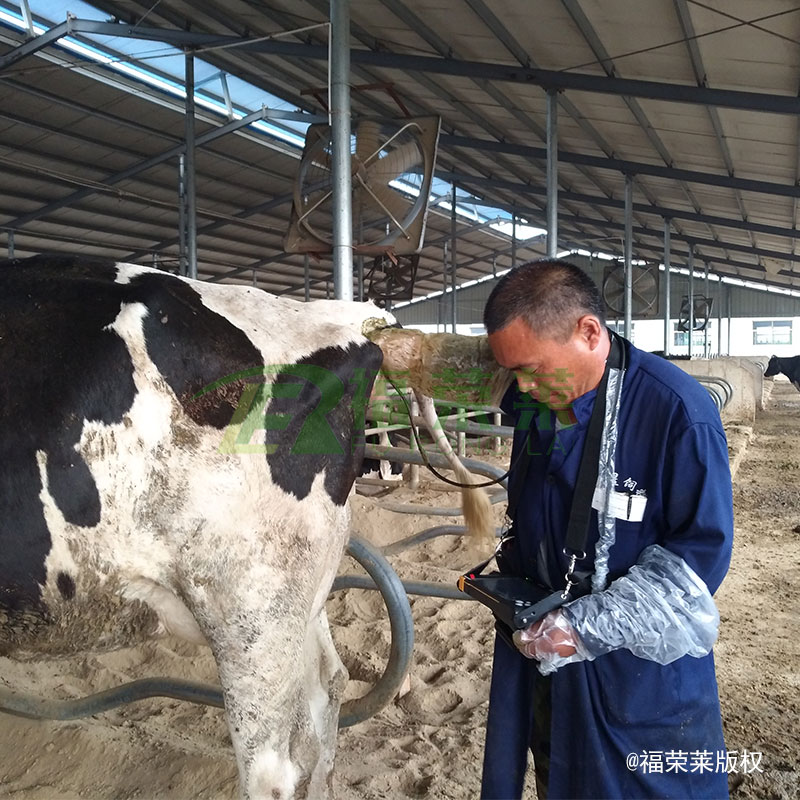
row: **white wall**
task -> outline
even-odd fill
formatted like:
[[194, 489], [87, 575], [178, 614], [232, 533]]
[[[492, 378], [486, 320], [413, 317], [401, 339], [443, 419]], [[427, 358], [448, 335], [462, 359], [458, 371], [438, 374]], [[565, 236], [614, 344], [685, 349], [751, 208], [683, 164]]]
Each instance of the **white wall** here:
[[[728, 321], [725, 317], [721, 321], [722, 347], [720, 352], [718, 341], [718, 321], [715, 317], [710, 320], [707, 338], [709, 356], [714, 356], [718, 354], [738, 356], [790, 356], [800, 353], [800, 317], [784, 318], [773, 318], [791, 322], [791, 344], [754, 344], [753, 322], [768, 321], [765, 317], [755, 318], [732, 318], [730, 328], [730, 349], [728, 345]], [[651, 351], [664, 350], [664, 327], [663, 320], [634, 320], [632, 341], [641, 349]], [[704, 357], [704, 331], [695, 331], [693, 340], [692, 355], [696, 357]], [[673, 318], [671, 328], [673, 333], [670, 343], [670, 355], [688, 355], [688, 344], [675, 345], [674, 327], [678, 320]]]
[[[792, 321], [792, 330], [791, 343], [784, 345], [771, 344], [761, 345], [754, 344], [753, 323], [767, 320], [769, 318], [759, 317], [755, 318], [732, 318], [730, 330], [730, 351], [728, 347], [728, 320], [724, 317], [721, 322], [722, 338], [721, 354], [739, 356], [789, 356], [800, 354], [800, 317], [782, 318], [773, 318]], [[633, 320], [633, 343], [641, 349], [649, 351], [664, 350], [664, 320]], [[711, 318], [708, 334], [708, 355], [714, 356], [721, 352], [718, 348], [718, 318]], [[485, 332], [482, 326], [477, 324], [457, 324], [457, 333], [467, 335], [479, 335]], [[696, 357], [704, 357], [704, 333], [695, 331], [692, 355]], [[675, 345], [673, 333], [670, 343], [670, 354], [675, 355], [686, 355], [689, 351], [687, 345]], [[409, 326], [427, 333], [447, 332], [444, 326], [426, 325]], [[673, 319], [671, 327], [673, 331], [678, 319]]]

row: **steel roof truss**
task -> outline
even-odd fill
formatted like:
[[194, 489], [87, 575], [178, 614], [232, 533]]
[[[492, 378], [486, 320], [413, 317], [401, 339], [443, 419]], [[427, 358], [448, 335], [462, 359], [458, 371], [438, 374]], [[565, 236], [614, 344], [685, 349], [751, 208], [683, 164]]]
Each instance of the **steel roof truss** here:
[[[634, 202], [633, 207], [637, 213], [656, 215], [664, 219], [679, 219], [737, 229], [748, 232], [752, 231], [794, 239], [800, 238], [800, 231], [796, 228], [790, 228], [771, 225], [673, 208]], [[468, 183], [488, 188], [506, 189], [518, 193], [545, 197], [546, 191], [543, 187], [496, 179], [487, 179], [462, 173], [436, 172], [437, 177], [445, 181], [455, 181], [462, 185]], [[577, 203], [590, 203], [620, 210], [624, 209], [624, 202], [620, 200], [568, 191], [559, 191], [559, 196]], [[494, 202], [487, 199], [487, 203]]]
[[[679, 169], [641, 162], [634, 162], [615, 158], [601, 157], [559, 150], [559, 162], [588, 165], [603, 169], [611, 169], [627, 175], [650, 175], [654, 177], [687, 181], [691, 183], [714, 185], [779, 196], [800, 197], [800, 186], [790, 185], [690, 170]], [[442, 134], [440, 138], [440, 144], [483, 150], [490, 152], [502, 152], [540, 160], [546, 160], [546, 149], [517, 144]]]
[[[166, 151], [137, 163], [123, 170], [110, 175], [98, 182], [105, 185], [110, 186], [132, 177], [177, 156], [185, 150], [185, 143], [180, 143]], [[93, 194], [96, 190], [92, 188], [85, 188], [47, 204], [34, 212], [23, 215], [8, 223], [8, 227], [19, 228], [30, 222], [61, 208], [71, 205]], [[229, 133], [233, 132], [254, 122], [265, 118], [267, 109], [263, 108], [244, 117], [203, 133], [196, 138], [194, 147], [199, 147]]]
[[[353, 49], [350, 54], [352, 63], [362, 65], [519, 83], [561, 90], [576, 90], [606, 94], [626, 95], [645, 98], [792, 115], [800, 114], [800, 97], [759, 92], [730, 90], [634, 79], [624, 79], [562, 71], [527, 68], [486, 62], [370, 51]], [[222, 46], [236, 44], [238, 48], [282, 57], [326, 61], [328, 57], [328, 47], [273, 40], [246, 41], [238, 37], [196, 33], [178, 30], [76, 19], [71, 21], [71, 30], [75, 32], [162, 41], [181, 47]]]
[[20, 45], [0, 57], [0, 72], [20, 60], [35, 53], [53, 43], [64, 36], [70, 33], [70, 19], [51, 28], [44, 33], [39, 35]]

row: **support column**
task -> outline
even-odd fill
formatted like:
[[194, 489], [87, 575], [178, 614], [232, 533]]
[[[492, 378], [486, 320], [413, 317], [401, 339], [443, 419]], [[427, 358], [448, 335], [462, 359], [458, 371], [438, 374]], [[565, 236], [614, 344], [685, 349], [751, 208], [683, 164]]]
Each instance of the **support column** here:
[[671, 320], [671, 277], [670, 272], [671, 250], [671, 228], [669, 219], [665, 219], [664, 222], [664, 329], [664, 352], [665, 356], [670, 355], [670, 350], [672, 337]]
[[15, 256], [15, 234], [13, 230], [8, 230], [8, 237], [7, 242], [8, 258], [12, 260]]
[[[512, 216], [512, 230], [511, 253], [511, 267], [513, 270], [516, 266], [517, 255], [516, 250], [517, 243], [516, 238], [516, 230], [517, 216], [515, 212]], [[496, 268], [493, 260], [493, 271], [496, 272]]]
[[310, 302], [310, 259], [307, 253], [304, 256], [304, 298], [305, 302]]
[[179, 274], [184, 276], [188, 274], [187, 265], [187, 242], [186, 219], [186, 158], [184, 153], [181, 153], [178, 158], [178, 234], [179, 256]]
[[687, 263], [689, 271], [688, 282], [688, 356], [692, 358], [693, 342], [694, 316], [694, 259], [693, 250], [690, 246]]
[[547, 90], [547, 115], [546, 124], [547, 146], [546, 181], [547, 195], [547, 258], [556, 258], [558, 249], [558, 218], [557, 214], [558, 194], [558, 147], [557, 122], [558, 94], [556, 90]]
[[332, 138], [333, 215], [333, 254], [334, 294], [336, 299], [353, 300], [352, 201], [350, 135], [350, 33], [349, 0], [330, 0], [331, 35], [330, 50], [330, 111]]
[[632, 335], [632, 181], [630, 176], [626, 174], [624, 197], [625, 204], [624, 215], [624, 331], [624, 337], [630, 340]]
[[197, 235], [196, 212], [195, 179], [195, 116], [194, 93], [194, 56], [192, 51], [186, 51], [185, 58], [185, 89], [186, 93], [185, 112], [185, 179], [186, 213], [186, 275], [193, 279], [197, 279]]
[[727, 355], [731, 356], [731, 323], [732, 319], [731, 308], [731, 298], [732, 288], [730, 285], [726, 285], [727, 313], [728, 320], [727, 321]]
[[718, 337], [718, 350], [717, 355], [722, 356], [722, 302], [723, 284], [720, 276], [718, 276], [717, 307]]
[[456, 204], [457, 196], [455, 182], [452, 186], [451, 219], [451, 245], [450, 249], [451, 261], [451, 315], [452, 333], [456, 334], [457, 316], [457, 299], [456, 295], [457, 279], [457, 233]]
[[[708, 336], [710, 321], [710, 316], [708, 312], [708, 305], [706, 305], [706, 323], [704, 329], [704, 350], [703, 357], [708, 358], [710, 354], [709, 351], [709, 345]], [[706, 300], [706, 304], [708, 304], [709, 296], [709, 273], [708, 262], [705, 262], [704, 279], [704, 292]]]

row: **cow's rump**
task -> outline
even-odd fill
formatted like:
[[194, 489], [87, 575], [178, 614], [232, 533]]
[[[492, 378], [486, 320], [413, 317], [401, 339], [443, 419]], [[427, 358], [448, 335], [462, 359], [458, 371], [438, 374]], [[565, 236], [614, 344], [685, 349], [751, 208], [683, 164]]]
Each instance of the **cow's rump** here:
[[67, 257], [41, 257], [0, 263], [0, 569], [0, 650], [5, 653], [51, 654], [130, 644], [165, 631], [209, 644], [216, 658], [245, 793], [289, 797], [304, 785], [324, 795], [344, 674], [324, 619], [324, 603], [348, 534], [347, 499], [363, 455], [363, 413], [382, 352], [360, 334], [364, 320], [381, 313], [371, 306], [331, 301], [302, 304], [246, 287], [210, 285], [131, 265]]

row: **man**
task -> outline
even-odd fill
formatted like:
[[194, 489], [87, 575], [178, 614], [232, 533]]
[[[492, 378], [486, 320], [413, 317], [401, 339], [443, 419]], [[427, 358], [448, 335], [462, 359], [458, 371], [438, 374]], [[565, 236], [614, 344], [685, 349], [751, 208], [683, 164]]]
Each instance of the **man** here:
[[[533, 751], [539, 798], [727, 798], [726, 762], [713, 657], [719, 618], [711, 598], [728, 569], [732, 544], [732, 497], [726, 440], [719, 415], [703, 387], [677, 367], [620, 339], [613, 352], [620, 362], [608, 371], [600, 463], [584, 556], [574, 564], [577, 577], [590, 575], [591, 591], [514, 635], [515, 648], [498, 636], [495, 647], [482, 791], [484, 799], [521, 797], [528, 747]], [[570, 564], [564, 550], [570, 507], [591, 414], [612, 348], [613, 334], [605, 327], [602, 301], [596, 286], [578, 267], [556, 260], [526, 264], [502, 277], [487, 302], [484, 318], [494, 358], [518, 376], [502, 403], [517, 423], [512, 458], [512, 480], [524, 480], [510, 538], [502, 551], [513, 572], [562, 590]]]

